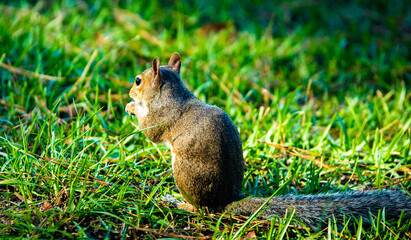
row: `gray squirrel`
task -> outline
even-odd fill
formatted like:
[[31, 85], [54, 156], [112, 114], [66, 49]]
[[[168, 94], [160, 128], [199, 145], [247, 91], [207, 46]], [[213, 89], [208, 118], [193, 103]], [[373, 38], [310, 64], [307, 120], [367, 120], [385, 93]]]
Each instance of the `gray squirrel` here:
[[[241, 189], [244, 173], [244, 163], [241, 139], [238, 131], [232, 120], [222, 109], [207, 104], [197, 99], [185, 86], [180, 77], [181, 58], [178, 53], [173, 53], [167, 66], [160, 66], [159, 58], [155, 58], [152, 63], [152, 67], [137, 75], [129, 94], [134, 101], [127, 104], [126, 110], [130, 115], [134, 114], [137, 118], [140, 127], [145, 129], [144, 133], [149, 140], [155, 143], [164, 143], [170, 148], [172, 155], [172, 169], [176, 185], [187, 203], [178, 203], [178, 208], [194, 212], [196, 207], [207, 207], [212, 210], [219, 211], [225, 211], [245, 215], [249, 215], [256, 211], [268, 199], [254, 197], [245, 199]], [[294, 217], [306, 226], [314, 230], [319, 230], [327, 226], [329, 219], [335, 218], [338, 224], [342, 224], [344, 218], [351, 217], [369, 219], [370, 213], [376, 216], [379, 210], [385, 209], [386, 219], [393, 219], [398, 218], [403, 210], [407, 219], [411, 217], [411, 199], [404, 194], [394, 191], [368, 191], [347, 193], [315, 195], [302, 195], [296, 196], [290, 195], [273, 197], [267, 204], [260, 217], [267, 218], [274, 216], [283, 217], [294, 208]]]

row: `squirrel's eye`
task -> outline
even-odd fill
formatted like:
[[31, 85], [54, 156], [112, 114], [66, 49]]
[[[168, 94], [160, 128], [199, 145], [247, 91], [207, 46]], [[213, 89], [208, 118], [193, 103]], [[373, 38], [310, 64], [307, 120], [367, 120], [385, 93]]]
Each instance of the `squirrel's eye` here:
[[142, 81], [141, 78], [137, 77], [136, 77], [135, 81], [137, 87], [138, 86], [140, 85]]

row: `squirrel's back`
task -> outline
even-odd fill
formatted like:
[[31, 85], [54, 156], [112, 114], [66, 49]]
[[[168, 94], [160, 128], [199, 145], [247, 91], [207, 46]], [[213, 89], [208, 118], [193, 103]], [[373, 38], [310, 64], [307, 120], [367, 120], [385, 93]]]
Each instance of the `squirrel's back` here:
[[[335, 218], [340, 227], [345, 218], [355, 217], [358, 221], [361, 217], [365, 225], [369, 224], [369, 220], [371, 216], [377, 217], [379, 210], [385, 209], [385, 219], [398, 219], [403, 211], [406, 219], [411, 217], [411, 198], [399, 192], [393, 191], [367, 191], [365, 192], [352, 192], [332, 194], [306, 195], [296, 195], [274, 196], [268, 203], [260, 215], [263, 219], [273, 216], [285, 217], [286, 213], [290, 214], [294, 207], [294, 217], [306, 226], [316, 230], [320, 230], [328, 225], [328, 219]], [[236, 214], [249, 215], [256, 211], [268, 199], [264, 198], [249, 198], [239, 202], [228, 205], [227, 210]], [[350, 219], [351, 226], [356, 220]]]
[[180, 190], [187, 192], [193, 203], [199, 206], [207, 206], [212, 209], [222, 209], [228, 204], [242, 198], [241, 187], [244, 169], [244, 164], [241, 141], [237, 128], [226, 113], [220, 108], [206, 104], [196, 99], [191, 99], [185, 104], [183, 113], [173, 128], [172, 150], [175, 155], [175, 162], [173, 168], [173, 172], [176, 183]]

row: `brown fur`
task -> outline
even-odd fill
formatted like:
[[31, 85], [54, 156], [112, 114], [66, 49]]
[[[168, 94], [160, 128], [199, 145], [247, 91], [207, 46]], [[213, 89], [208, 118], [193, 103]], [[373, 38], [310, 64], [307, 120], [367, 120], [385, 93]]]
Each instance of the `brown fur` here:
[[[230, 203], [242, 198], [241, 185], [243, 178], [244, 164], [241, 141], [237, 128], [227, 114], [219, 108], [199, 101], [184, 85], [178, 73], [180, 69], [181, 61], [178, 54], [174, 54], [170, 60], [169, 65], [159, 67], [161, 78], [152, 70], [157, 68], [157, 60], [153, 60], [153, 67], [138, 75], [142, 82], [139, 86], [133, 85], [130, 95], [133, 99], [144, 102], [149, 110], [147, 116], [140, 116], [133, 103], [128, 104], [125, 110], [136, 115], [141, 128], [156, 127], [143, 131], [147, 138], [156, 143], [166, 143], [172, 148], [173, 158], [173, 173], [176, 184], [186, 201], [197, 206], [207, 206], [212, 209], [222, 209]], [[161, 81], [160, 88], [156, 88], [155, 81]]]

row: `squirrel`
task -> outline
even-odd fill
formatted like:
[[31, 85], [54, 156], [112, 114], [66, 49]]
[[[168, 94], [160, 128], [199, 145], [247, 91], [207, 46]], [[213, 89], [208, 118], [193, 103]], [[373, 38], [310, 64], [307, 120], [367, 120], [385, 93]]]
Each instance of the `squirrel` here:
[[[226, 112], [219, 108], [205, 103], [196, 98], [185, 86], [180, 76], [181, 60], [179, 53], [173, 53], [167, 65], [160, 66], [160, 61], [158, 57], [153, 60], [152, 67], [137, 75], [129, 94], [134, 101], [127, 104], [125, 111], [131, 115], [135, 115], [139, 124], [147, 138], [154, 143], [164, 143], [170, 148], [172, 157], [172, 169], [175, 182], [180, 192], [187, 203], [177, 203], [178, 208], [193, 212], [199, 207], [204, 207], [216, 211], [225, 211], [236, 214], [249, 215], [258, 210], [267, 199], [254, 197], [248, 198], [243, 194], [241, 188], [244, 175], [244, 164], [241, 139], [238, 130]], [[283, 217], [294, 208], [294, 216], [304, 225], [315, 230], [319, 230], [327, 226], [329, 219], [334, 217], [340, 225], [343, 221], [344, 217], [348, 218], [352, 216], [357, 219], [361, 217], [366, 220], [370, 217], [370, 213], [376, 216], [379, 210], [385, 209], [386, 219], [398, 218], [403, 210], [408, 219], [411, 215], [411, 199], [404, 194], [389, 190], [331, 194], [292, 196], [294, 195], [275, 196], [269, 201], [259, 217], [266, 218], [273, 216]]]

